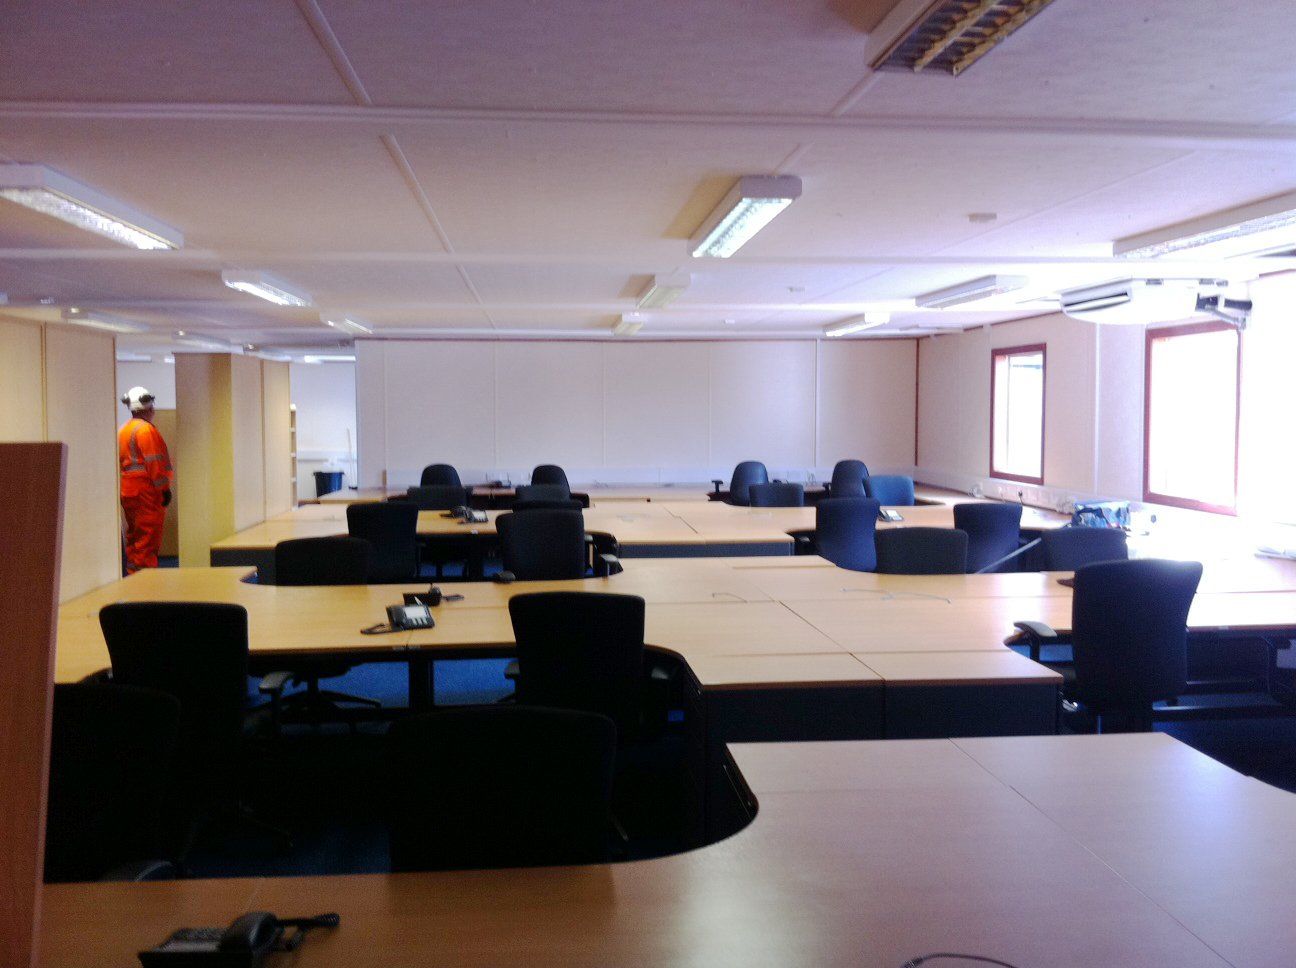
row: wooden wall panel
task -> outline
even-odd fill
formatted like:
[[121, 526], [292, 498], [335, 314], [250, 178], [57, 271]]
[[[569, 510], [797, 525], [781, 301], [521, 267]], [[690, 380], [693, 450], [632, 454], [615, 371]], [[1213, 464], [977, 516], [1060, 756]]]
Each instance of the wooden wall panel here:
[[234, 533], [233, 476], [233, 422], [230, 404], [230, 376], [229, 357], [206, 354], [176, 354], [177, 425], [176, 440], [169, 445], [184, 476], [181, 483], [187, 510], [179, 519], [180, 565], [187, 567], [206, 567], [210, 562], [210, 544]]
[[112, 336], [73, 327], [48, 326], [45, 336], [46, 396], [46, 439], [68, 443], [65, 543], [61, 599], [74, 597], [120, 577], [121, 551], [116, 420], [115, 342]]
[[288, 363], [261, 360], [261, 382], [263, 393], [263, 454], [265, 503], [263, 514], [267, 517], [289, 510], [295, 505], [295, 498], [291, 464], [292, 444], [290, 415], [291, 395]]
[[44, 441], [43, 332], [39, 324], [0, 319], [0, 441]]
[[0, 880], [0, 964], [8, 968], [25, 968], [38, 964], [36, 937], [40, 913], [56, 611], [62, 543], [62, 511], [68, 448], [56, 443], [0, 444], [0, 462], [6, 469], [6, 485], [0, 507], [0, 587], [10, 592], [0, 596], [0, 681], [5, 684], [6, 698], [0, 705]]
[[230, 355], [223, 358], [229, 368], [231, 393], [226, 405], [231, 409], [233, 440], [233, 493], [235, 530], [240, 530], [264, 520], [266, 505], [266, 483], [263, 412], [264, 408], [261, 359]]
[[153, 422], [166, 441], [176, 475], [172, 501], [166, 511], [162, 544], [160, 555], [174, 557], [179, 556], [179, 518], [181, 514], [181, 484], [183, 472], [179, 467], [174, 445], [177, 437], [177, 415], [174, 409], [157, 409]]

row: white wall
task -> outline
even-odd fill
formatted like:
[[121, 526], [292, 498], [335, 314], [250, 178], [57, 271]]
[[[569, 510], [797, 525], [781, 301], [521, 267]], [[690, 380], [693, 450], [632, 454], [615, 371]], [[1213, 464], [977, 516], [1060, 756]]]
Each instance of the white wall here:
[[574, 483], [700, 482], [728, 476], [739, 459], [764, 460], [773, 475], [793, 479], [822, 478], [839, 458], [858, 457], [877, 470], [911, 471], [913, 465], [915, 344], [913, 340], [595, 342], [400, 341], [357, 340], [356, 390], [361, 484], [399, 486], [416, 483], [423, 465], [441, 460], [456, 465], [467, 483], [497, 478], [525, 481], [536, 463], [563, 464]]
[[119, 423], [124, 422], [129, 418], [129, 411], [119, 400], [133, 386], [143, 386], [155, 395], [155, 405], [157, 409], [174, 409], [176, 396], [175, 383], [175, 365], [162, 362], [160, 359], [149, 362], [135, 362], [117, 361], [116, 366], [116, 375]]
[[[1020, 490], [1029, 503], [1062, 506], [1068, 499], [1099, 497], [1141, 502], [1143, 494], [1143, 441], [1145, 326], [1095, 326], [1057, 314], [922, 340], [919, 350], [918, 478], [931, 483], [1015, 499]], [[1292, 446], [1291, 414], [1296, 412], [1296, 386], [1290, 376], [1296, 369], [1296, 274], [1264, 278], [1251, 285], [1255, 311], [1242, 339], [1243, 370], [1238, 508], [1241, 518], [1290, 519], [1293, 506], [1290, 496], [1296, 488], [1296, 450]], [[990, 349], [1039, 342], [1047, 344], [1045, 466], [1042, 488], [989, 478]], [[1177, 517], [1194, 514], [1157, 507], [1158, 515]], [[1196, 515], [1193, 520], [1209, 524], [1214, 515]]]
[[347, 484], [355, 484], [356, 422], [356, 368], [354, 364], [331, 363], [327, 364], [290, 364], [291, 399], [296, 411], [298, 469], [297, 500], [303, 500], [314, 496], [313, 471], [327, 469], [344, 470]]

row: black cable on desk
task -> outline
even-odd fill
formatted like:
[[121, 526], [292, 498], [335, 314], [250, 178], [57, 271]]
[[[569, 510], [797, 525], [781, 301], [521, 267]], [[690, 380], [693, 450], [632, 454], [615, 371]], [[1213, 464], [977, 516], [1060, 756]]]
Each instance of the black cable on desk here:
[[915, 968], [934, 959], [942, 959], [970, 961], [999, 966], [1003, 968], [1018, 968], [1010, 963], [995, 958], [970, 954], [947, 952], [935, 952], [914, 958], [904, 963], [900, 968]]

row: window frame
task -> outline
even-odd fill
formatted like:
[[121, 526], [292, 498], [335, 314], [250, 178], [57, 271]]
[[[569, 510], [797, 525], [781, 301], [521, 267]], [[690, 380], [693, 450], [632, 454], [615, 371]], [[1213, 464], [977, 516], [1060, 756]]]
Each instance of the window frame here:
[[[1047, 343], [991, 348], [990, 373], [989, 467], [989, 476], [994, 479], [1006, 480], [1021, 483], [1043, 486], [1045, 474], [1047, 397]], [[1035, 477], [996, 471], [995, 446], [995, 408], [997, 397], [996, 369], [999, 358], [1037, 353], [1041, 355], [1040, 475]]]
[[[1160, 327], [1148, 327], [1145, 333], [1143, 432], [1143, 502], [1231, 516], [1237, 516], [1241, 438], [1242, 381], [1243, 373], [1242, 331], [1229, 323], [1221, 321], [1208, 321]], [[1153, 341], [1221, 331], [1237, 332], [1233, 464], [1233, 504], [1221, 505], [1195, 499], [1163, 494], [1150, 490], [1150, 466]]]

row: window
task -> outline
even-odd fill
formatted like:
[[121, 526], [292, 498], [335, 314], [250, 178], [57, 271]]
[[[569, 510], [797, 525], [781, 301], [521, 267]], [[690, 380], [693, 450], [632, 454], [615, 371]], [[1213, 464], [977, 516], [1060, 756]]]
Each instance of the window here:
[[1144, 497], [1145, 501], [1230, 514], [1235, 513], [1237, 484], [1240, 370], [1240, 338], [1237, 329], [1225, 323], [1201, 323], [1147, 331], [1145, 356]]
[[990, 476], [1036, 484], [1043, 484], [1044, 408], [1046, 346], [1034, 345], [992, 350], [991, 427]]

